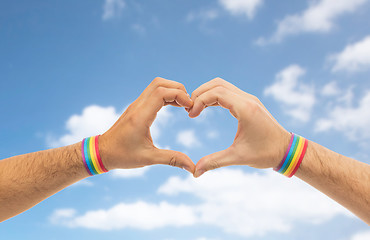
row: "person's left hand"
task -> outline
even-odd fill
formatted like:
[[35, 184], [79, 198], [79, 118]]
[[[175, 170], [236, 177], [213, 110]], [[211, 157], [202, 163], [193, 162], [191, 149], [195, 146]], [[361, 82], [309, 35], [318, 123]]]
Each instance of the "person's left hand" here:
[[132, 103], [112, 127], [99, 138], [99, 147], [103, 163], [108, 170], [135, 168], [156, 164], [165, 164], [179, 167], [185, 169], [193, 174], [195, 166], [191, 159], [185, 154], [177, 151], [160, 149], [154, 146], [150, 132], [150, 127], [155, 119], [158, 111], [165, 105], [170, 105], [180, 107], [191, 108], [193, 104], [183, 85], [177, 82], [163, 79], [164, 78], [155, 78], [139, 97], [136, 101]]
[[200, 159], [196, 165], [196, 170], [193, 176], [198, 177], [205, 172], [216, 168], [233, 165], [247, 165], [256, 168], [273, 168], [278, 166], [285, 152], [288, 147], [291, 136], [273, 117], [259, 100], [258, 98], [241, 90], [230, 83], [220, 78], [217, 78], [204, 84], [195, 90], [192, 94], [193, 106], [189, 111], [189, 116], [192, 118], [197, 117], [207, 106], [220, 106], [229, 109], [230, 113], [238, 120], [238, 129], [233, 144], [228, 148], [219, 152], [213, 153]]

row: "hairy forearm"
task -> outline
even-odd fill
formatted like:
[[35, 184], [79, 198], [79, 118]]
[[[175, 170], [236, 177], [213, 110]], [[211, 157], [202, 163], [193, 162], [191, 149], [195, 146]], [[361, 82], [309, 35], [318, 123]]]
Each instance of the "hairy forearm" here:
[[330, 150], [313, 142], [309, 142], [307, 152], [299, 169], [296, 174], [296, 176], [319, 190], [351, 211], [367, 223], [370, 224], [370, 165], [358, 161], [341, 155]]
[[89, 176], [84, 168], [81, 153], [81, 143], [77, 143], [69, 146], [32, 153], [26, 154], [5, 159], [0, 161], [0, 221], [3, 221], [20, 213], [32, 207], [52, 195], [70, 185], [80, 180]]

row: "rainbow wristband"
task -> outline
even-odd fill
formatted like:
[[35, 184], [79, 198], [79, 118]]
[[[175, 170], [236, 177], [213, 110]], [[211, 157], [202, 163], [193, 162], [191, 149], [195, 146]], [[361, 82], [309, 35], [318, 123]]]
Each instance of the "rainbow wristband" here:
[[299, 167], [301, 163], [306, 152], [307, 147], [308, 143], [308, 140], [300, 136], [293, 133], [292, 134], [289, 146], [283, 158], [283, 159], [277, 168], [274, 168], [274, 170], [290, 178], [291, 177], [295, 174]]
[[81, 146], [81, 149], [83, 161], [85, 167], [90, 176], [100, 174], [109, 171], [104, 167], [99, 153], [98, 142], [100, 134], [99, 136], [90, 137], [83, 139]]

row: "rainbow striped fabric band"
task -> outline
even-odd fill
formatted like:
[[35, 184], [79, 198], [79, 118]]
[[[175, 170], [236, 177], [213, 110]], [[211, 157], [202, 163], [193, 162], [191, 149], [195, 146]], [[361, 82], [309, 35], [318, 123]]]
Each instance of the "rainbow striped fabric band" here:
[[100, 134], [99, 136], [90, 137], [83, 139], [81, 146], [82, 156], [84, 165], [90, 176], [100, 174], [106, 172], [108, 172], [104, 166], [99, 153], [98, 142]]
[[293, 133], [292, 134], [289, 146], [286, 153], [281, 162], [277, 168], [274, 168], [274, 170], [290, 178], [291, 177], [295, 174], [299, 167], [301, 163], [306, 152], [307, 147], [308, 143], [308, 140], [300, 136]]

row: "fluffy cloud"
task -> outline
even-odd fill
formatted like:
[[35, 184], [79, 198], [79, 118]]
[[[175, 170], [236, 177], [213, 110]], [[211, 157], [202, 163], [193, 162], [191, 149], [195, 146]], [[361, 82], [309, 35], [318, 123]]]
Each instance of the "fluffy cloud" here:
[[[117, 112], [114, 107], [104, 107], [96, 105], [91, 105], [83, 109], [81, 115], [76, 114], [71, 116], [67, 121], [65, 126], [67, 133], [57, 138], [51, 137], [47, 137], [47, 145], [50, 147], [58, 147], [67, 145], [75, 143], [79, 141], [88, 136], [92, 136], [104, 133], [106, 131], [119, 119], [121, 113]], [[154, 141], [156, 145], [161, 134], [161, 129], [168, 124], [173, 115], [169, 108], [163, 107], [157, 114], [156, 120], [154, 122], [151, 127], [151, 134]]]
[[138, 168], [134, 169], [119, 169], [110, 171], [111, 176], [114, 178], [136, 178], [143, 177], [150, 167], [147, 166], [147, 167]]
[[56, 224], [64, 224], [63, 220], [71, 218], [76, 215], [76, 210], [71, 208], [65, 209], [58, 209], [54, 211], [50, 218], [51, 223]]
[[310, 1], [309, 7], [301, 13], [287, 16], [282, 20], [278, 22], [278, 25], [276, 30], [272, 37], [267, 39], [261, 38], [257, 40], [257, 44], [264, 45], [264, 44], [281, 42], [286, 36], [307, 32], [321, 33], [328, 32], [333, 29], [334, 23], [335, 20], [342, 15], [353, 12], [358, 9], [368, 1], [366, 0], [350, 0], [352, 1], [344, 0], [317, 0], [315, 1]]
[[326, 117], [319, 119], [316, 123], [316, 131], [320, 132], [327, 131], [334, 129], [334, 130], [342, 132], [347, 135], [350, 139], [354, 140], [363, 139], [370, 139], [370, 130], [369, 126], [370, 118], [370, 92], [369, 90], [359, 102], [357, 106], [353, 106], [353, 104], [339, 104], [331, 109]]
[[108, 130], [115, 122], [120, 116], [120, 113], [117, 113], [114, 107], [103, 107], [95, 105], [91, 105], [83, 109], [82, 114], [80, 115], [73, 115], [68, 119], [66, 123], [66, 127], [67, 133], [64, 135], [56, 139], [52, 138], [47, 138], [47, 145], [50, 147], [58, 147], [67, 145], [75, 143], [80, 141], [84, 138], [90, 136], [101, 134]]
[[361, 232], [354, 235], [349, 239], [351, 240], [369, 240], [370, 238], [370, 231], [363, 231], [365, 232]]
[[370, 69], [370, 35], [360, 41], [349, 45], [345, 47], [345, 49], [341, 52], [333, 55], [328, 58], [334, 63], [332, 70], [334, 72], [344, 71], [349, 72], [354, 72], [368, 70]]
[[147, 230], [165, 227], [173, 227], [194, 226], [199, 224], [217, 227], [224, 231], [246, 237], [263, 235], [274, 232], [287, 232], [294, 228], [294, 224], [318, 224], [329, 220], [338, 215], [352, 216], [347, 210], [301, 181], [295, 178], [289, 179], [274, 172], [258, 173], [246, 173], [239, 169], [221, 169], [207, 173], [197, 180], [191, 176], [185, 178], [171, 177], [158, 189], [158, 193], [168, 198], [181, 194], [197, 198], [200, 202], [196, 205], [170, 204], [165, 201], [157, 204], [140, 201], [132, 203], [120, 203], [108, 209], [91, 210], [79, 215], [75, 209], [56, 209], [49, 219], [52, 223], [72, 228], [77, 227], [104, 230], [131, 228]]
[[244, 15], [250, 19], [252, 19], [255, 15], [257, 9], [263, 4], [263, 0], [219, 0], [219, 1], [223, 8], [229, 12], [234, 15]]
[[291, 65], [284, 69], [276, 75], [275, 83], [268, 87], [264, 91], [264, 96], [271, 96], [277, 101], [282, 104], [285, 112], [294, 118], [303, 122], [309, 121], [310, 117], [312, 108], [315, 103], [315, 97], [314, 88], [299, 81], [299, 78], [305, 74], [305, 69], [304, 69], [297, 65]]
[[163, 107], [157, 114], [156, 118], [150, 129], [153, 140], [156, 143], [160, 137], [162, 128], [168, 126], [169, 123], [172, 118], [173, 120], [174, 114], [171, 112], [169, 107]]
[[321, 92], [322, 95], [327, 97], [336, 96], [341, 92], [336, 82], [334, 81], [332, 81], [322, 87]]
[[103, 8], [103, 12], [102, 19], [105, 20], [113, 19], [114, 18], [120, 16], [120, 15], [122, 11], [125, 6], [125, 2], [122, 0], [105, 0]]
[[[116, 111], [114, 107], [103, 107], [95, 105], [91, 105], [83, 109], [80, 115], [76, 114], [71, 116], [66, 123], [66, 127], [67, 133], [57, 138], [48, 136], [46, 140], [49, 147], [59, 147], [75, 143], [80, 141], [87, 136], [92, 136], [104, 133], [106, 131], [118, 120], [121, 114]], [[156, 120], [155, 120], [150, 129], [154, 143], [158, 147], [162, 147], [158, 144], [158, 140], [164, 127], [169, 124], [170, 118], [172, 120], [173, 114], [168, 107], [163, 107], [157, 114]], [[143, 167], [145, 168], [115, 170], [110, 173], [113, 178], [136, 178], [144, 176], [149, 169], [149, 167]], [[164, 149], [170, 149], [167, 145]], [[77, 183], [77, 185], [83, 185], [82, 183]], [[84, 184], [86, 187], [87, 182]]]
[[140, 201], [139, 202], [126, 204], [127, 203], [121, 203], [116, 205], [109, 209], [103, 210], [105, 209], [89, 211], [81, 215], [77, 215], [77, 211], [73, 209], [59, 209], [54, 211], [50, 218], [51, 222], [55, 224], [62, 225], [72, 228], [82, 227], [84, 228], [104, 230], [110, 230], [128, 228], [147, 230], [164, 227], [176, 227], [187, 226], [195, 224], [197, 219], [193, 208], [183, 205], [173, 205], [166, 202], [162, 202], [158, 204], [153, 204]]
[[196, 136], [195, 131], [193, 130], [182, 130], [184, 131], [180, 131], [177, 135], [177, 142], [182, 145], [188, 148], [192, 148], [192, 147], [201, 145], [201, 143]]
[[202, 202], [195, 208], [199, 215], [199, 221], [197, 222], [218, 227], [225, 231], [247, 237], [264, 235], [270, 232], [287, 232], [291, 230], [295, 224], [304, 223], [318, 224], [329, 220], [338, 215], [345, 215], [350, 214], [347, 210], [321, 193], [315, 190], [301, 181], [295, 178], [289, 179], [271, 171], [262, 174], [252, 173], [246, 173], [240, 170], [234, 169], [222, 169], [211, 172], [209, 172], [198, 179], [194, 179], [191, 175], [187, 178], [183, 179], [179, 177], [172, 177], [163, 185], [159, 188], [158, 192], [164, 194], [171, 196], [181, 194], [190, 194], [199, 198]]

